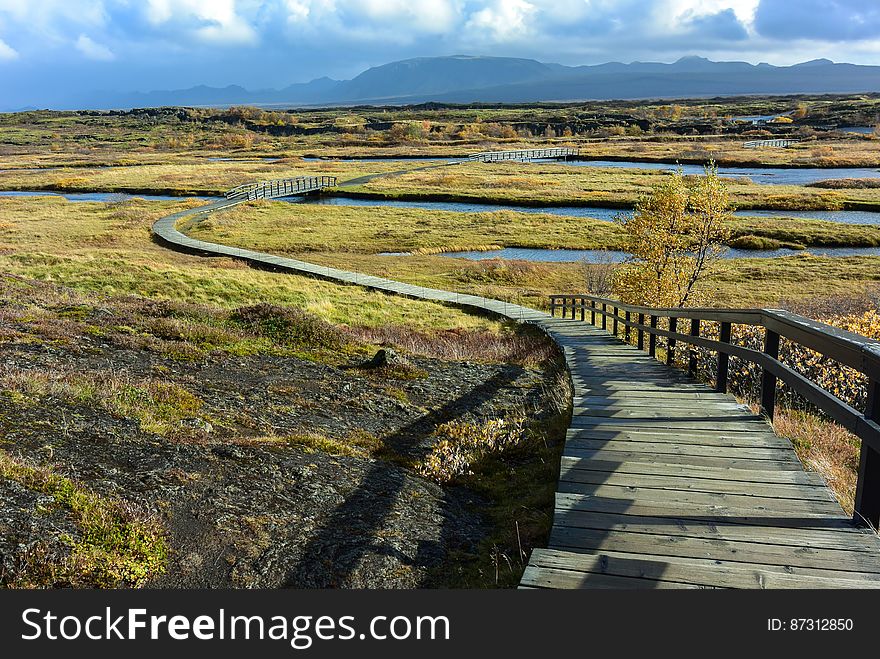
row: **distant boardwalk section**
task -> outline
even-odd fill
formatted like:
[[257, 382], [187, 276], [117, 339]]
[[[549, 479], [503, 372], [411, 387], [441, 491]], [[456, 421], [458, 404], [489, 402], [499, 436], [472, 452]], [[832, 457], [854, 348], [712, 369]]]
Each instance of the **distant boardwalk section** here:
[[743, 142], [743, 148], [784, 148], [799, 142], [799, 139], [771, 139], [767, 140], [754, 140]]
[[226, 193], [226, 198], [230, 200], [247, 200], [279, 198], [298, 195], [320, 190], [327, 187], [335, 187], [337, 180], [334, 176], [313, 176], [271, 180], [245, 184], [233, 188]]
[[524, 161], [540, 159], [560, 159], [578, 155], [578, 150], [574, 148], [566, 148], [553, 148], [522, 150], [481, 152], [472, 154], [468, 157], [470, 161], [491, 162], [512, 160], [515, 161]]

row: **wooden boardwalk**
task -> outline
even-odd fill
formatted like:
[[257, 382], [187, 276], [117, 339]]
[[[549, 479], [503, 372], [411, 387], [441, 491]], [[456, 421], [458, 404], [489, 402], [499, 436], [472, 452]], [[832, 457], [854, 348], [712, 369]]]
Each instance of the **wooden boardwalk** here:
[[796, 144], [801, 140], [792, 138], [782, 138], [778, 139], [758, 140], [747, 141], [743, 143], [743, 148], [785, 148], [794, 144]]
[[304, 194], [319, 191], [327, 187], [332, 187], [336, 185], [338, 179], [334, 176], [306, 176], [301, 177], [282, 179], [275, 179], [240, 185], [226, 192], [225, 197], [232, 200], [251, 200], [280, 198]]
[[720, 394], [597, 328], [575, 320], [554, 319], [543, 321], [565, 350], [574, 388], [574, 412], [562, 458], [553, 527], [548, 548], [534, 551], [521, 583], [524, 588], [685, 588], [692, 587], [783, 588], [880, 588], [880, 540], [874, 532], [854, 526], [819, 475], [804, 471], [788, 440], [776, 436], [767, 422], [727, 394]]
[[220, 201], [159, 219], [152, 228], [157, 238], [169, 247], [198, 254], [228, 256], [245, 260], [255, 266], [359, 285], [388, 293], [471, 308], [539, 326], [563, 349], [574, 386], [574, 412], [562, 459], [553, 528], [548, 548], [534, 550], [520, 585], [526, 588], [676, 588], [699, 587], [781, 588], [880, 588], [880, 538], [852, 524], [819, 475], [805, 472], [787, 440], [775, 436], [767, 422], [739, 404], [729, 395], [719, 394], [587, 323], [553, 317], [543, 312], [498, 300], [411, 285], [387, 279], [189, 238], [175, 228], [180, 220], [236, 205], [241, 199]]
[[469, 155], [468, 159], [472, 161], [486, 162], [515, 161], [526, 161], [540, 159], [556, 159], [565, 158], [578, 155], [578, 149], [567, 147], [549, 148], [506, 151], [494, 151], [480, 152]]

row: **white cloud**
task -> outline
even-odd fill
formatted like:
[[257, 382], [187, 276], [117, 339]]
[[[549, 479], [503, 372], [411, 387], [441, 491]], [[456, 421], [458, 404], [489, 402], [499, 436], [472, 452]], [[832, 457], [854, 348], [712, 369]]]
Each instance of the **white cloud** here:
[[420, 32], [439, 33], [450, 30], [460, 17], [459, 10], [454, 3], [447, 0], [361, 0], [357, 2], [346, 2], [346, 9], [353, 13], [359, 13], [370, 21], [396, 27], [401, 25]]
[[111, 61], [115, 59], [114, 53], [106, 46], [96, 42], [84, 34], [80, 34], [75, 44], [76, 49], [87, 58], [98, 61]]
[[472, 14], [465, 25], [467, 31], [477, 37], [482, 37], [495, 42], [505, 42], [520, 39], [530, 32], [530, 20], [538, 8], [525, 0], [495, 0], [486, 7]]
[[1, 39], [0, 40], [0, 61], [4, 61], [13, 60], [17, 59], [19, 56], [18, 52]]
[[108, 22], [108, 13], [104, 2], [112, 2], [115, 6], [127, 0], [0, 0], [0, 18], [8, 17], [10, 21], [28, 29], [40, 37], [40, 41], [50, 40], [60, 42], [70, 41], [70, 32], [80, 31], [86, 28], [101, 28]]
[[[258, 41], [258, 34], [246, 16], [238, 12], [235, 0], [147, 0], [145, 11], [148, 22], [157, 26], [169, 23], [178, 23], [186, 26], [196, 38], [206, 42], [225, 44], [250, 44]], [[255, 9], [267, 3], [252, 3]]]

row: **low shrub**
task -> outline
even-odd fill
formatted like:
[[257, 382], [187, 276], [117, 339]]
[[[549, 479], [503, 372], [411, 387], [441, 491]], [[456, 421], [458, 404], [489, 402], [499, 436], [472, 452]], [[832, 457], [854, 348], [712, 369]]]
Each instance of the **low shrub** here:
[[25, 570], [14, 579], [11, 585], [19, 587], [137, 587], [164, 571], [168, 552], [162, 527], [154, 518], [126, 502], [97, 494], [46, 467], [31, 465], [0, 450], [0, 477], [14, 481], [29, 489], [52, 497], [57, 505], [69, 511], [78, 527], [79, 537], [65, 539], [71, 546], [71, 553], [59, 566], [40, 561], [39, 551], [26, 557]]
[[333, 325], [308, 312], [292, 307], [284, 307], [268, 303], [261, 303], [256, 305], [240, 307], [231, 312], [230, 321], [252, 333], [269, 338], [281, 344], [295, 347], [313, 349], [335, 349], [343, 346], [346, 342], [343, 333]]
[[474, 465], [489, 454], [500, 453], [521, 443], [525, 437], [524, 419], [519, 418], [511, 419], [491, 419], [481, 423], [453, 421], [438, 426], [434, 434], [439, 439], [432, 451], [418, 466], [419, 473], [439, 483], [448, 483], [460, 477], [472, 474]]

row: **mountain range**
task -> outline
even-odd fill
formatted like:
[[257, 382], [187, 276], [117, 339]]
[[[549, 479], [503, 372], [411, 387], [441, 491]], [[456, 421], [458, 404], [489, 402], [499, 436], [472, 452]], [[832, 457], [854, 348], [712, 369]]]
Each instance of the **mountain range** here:
[[880, 66], [854, 65], [819, 59], [788, 66], [777, 66], [734, 61], [718, 62], [695, 56], [685, 57], [673, 63], [639, 62], [576, 66], [543, 63], [532, 59], [459, 55], [408, 59], [370, 68], [349, 80], [335, 80], [324, 77], [278, 89], [250, 90], [234, 85], [221, 88], [202, 86], [176, 90], [127, 93], [93, 92], [64, 104], [65, 108], [99, 109], [193, 105], [220, 106], [243, 104], [270, 106], [312, 106], [378, 104], [398, 105], [429, 102], [454, 103], [513, 103], [621, 99], [668, 98], [760, 94], [830, 93], [880, 92]]

